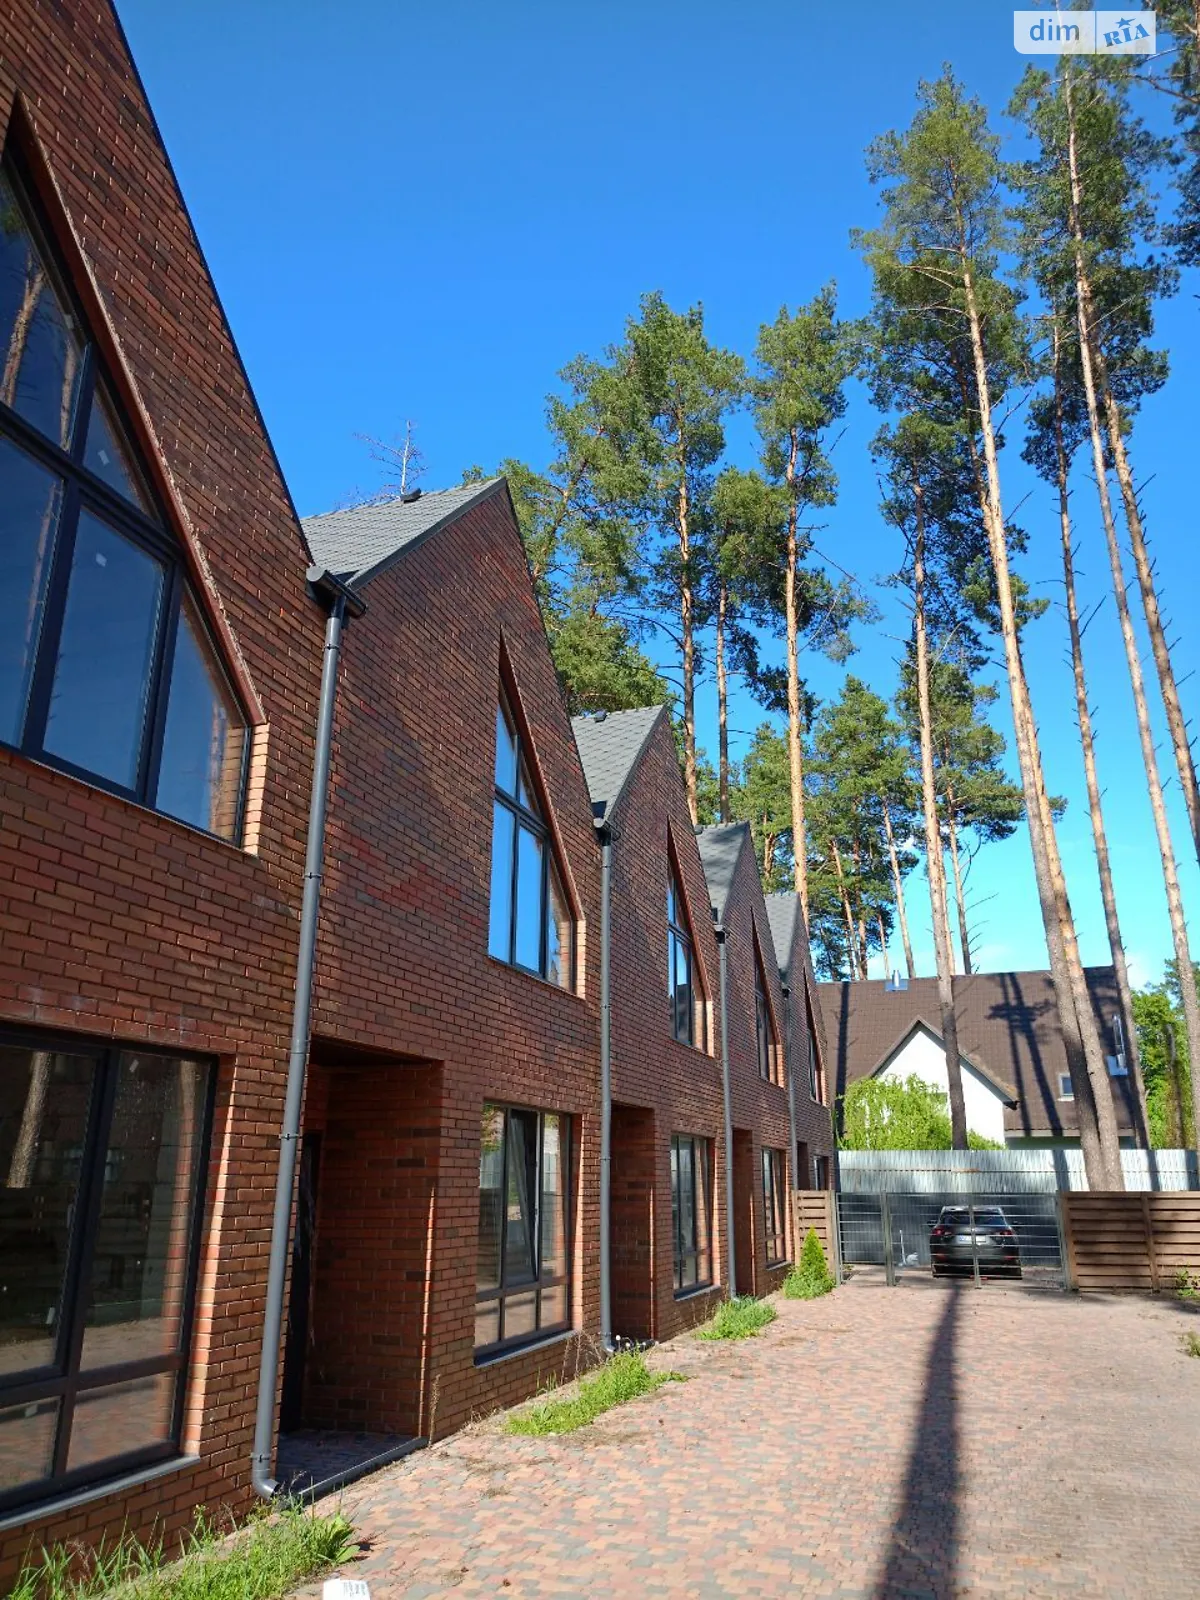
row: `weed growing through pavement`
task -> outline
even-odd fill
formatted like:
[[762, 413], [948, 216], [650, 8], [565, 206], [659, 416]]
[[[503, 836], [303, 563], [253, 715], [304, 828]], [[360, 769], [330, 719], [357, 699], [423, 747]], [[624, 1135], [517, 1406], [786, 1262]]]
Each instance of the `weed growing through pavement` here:
[[705, 1340], [732, 1340], [755, 1336], [764, 1327], [777, 1319], [776, 1309], [765, 1301], [746, 1296], [728, 1300], [722, 1303], [711, 1320], [698, 1331], [698, 1338]]
[[9, 1600], [93, 1600], [119, 1592], [123, 1600], [277, 1600], [303, 1581], [346, 1561], [357, 1549], [351, 1524], [342, 1514], [319, 1515], [295, 1501], [274, 1512], [263, 1512], [232, 1537], [200, 1510], [191, 1529], [181, 1536], [178, 1554], [161, 1541], [145, 1544], [128, 1534], [87, 1551], [76, 1542], [57, 1544], [25, 1562]]
[[1200, 1358], [1200, 1335], [1192, 1333], [1182, 1334], [1180, 1339], [1181, 1347], [1185, 1354], [1191, 1357]]
[[590, 1376], [581, 1380], [574, 1398], [551, 1398], [513, 1415], [506, 1424], [509, 1433], [538, 1436], [570, 1432], [589, 1424], [602, 1413], [644, 1394], [649, 1394], [666, 1382], [685, 1381], [679, 1373], [651, 1373], [641, 1352], [635, 1350], [617, 1353], [607, 1360]]

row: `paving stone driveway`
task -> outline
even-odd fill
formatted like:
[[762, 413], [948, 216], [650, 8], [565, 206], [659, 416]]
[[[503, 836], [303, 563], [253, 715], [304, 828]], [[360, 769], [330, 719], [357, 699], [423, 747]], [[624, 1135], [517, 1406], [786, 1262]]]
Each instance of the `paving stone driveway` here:
[[373, 1598], [443, 1596], [1037, 1596], [1187, 1597], [1200, 1593], [1200, 1363], [1182, 1352], [1181, 1335], [1200, 1330], [1200, 1317], [1173, 1303], [913, 1281], [893, 1290], [866, 1272], [816, 1304], [777, 1301], [780, 1319], [759, 1338], [727, 1347], [684, 1337], [654, 1352], [651, 1361], [691, 1377], [607, 1415], [590, 1428], [558, 1439], [518, 1439], [484, 1423], [346, 1491], [344, 1503], [370, 1548], [344, 1575], [368, 1579]]

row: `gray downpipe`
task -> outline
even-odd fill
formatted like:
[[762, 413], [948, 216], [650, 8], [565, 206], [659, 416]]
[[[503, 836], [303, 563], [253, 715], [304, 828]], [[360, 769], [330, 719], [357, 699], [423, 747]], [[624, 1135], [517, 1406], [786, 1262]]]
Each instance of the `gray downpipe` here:
[[310, 1023], [338, 669], [343, 629], [348, 614], [360, 616], [366, 608], [362, 600], [321, 569], [309, 569], [309, 591], [328, 608], [315, 744], [288, 1073], [274, 1206], [251, 1467], [252, 1487], [261, 1498], [271, 1499], [279, 1484], [269, 1476], [274, 1456], [284, 1299], [290, 1250], [294, 1183], [300, 1141], [302, 1108], [310, 1038]]
[[600, 1055], [601, 1089], [599, 1217], [599, 1282], [601, 1341], [605, 1353], [614, 1349], [611, 1301], [611, 1270], [610, 1239], [612, 1110], [611, 1073], [611, 897], [612, 831], [601, 819], [595, 819], [601, 846], [601, 898], [600, 921], [601, 964], [600, 987]]
[[715, 929], [719, 950], [719, 989], [721, 1013], [720, 1029], [726, 1165], [726, 1201], [729, 1288], [730, 1298], [736, 1297], [737, 1290], [735, 1238], [735, 1190], [731, 1090], [729, 1059], [728, 1030], [726, 929], [719, 923]]

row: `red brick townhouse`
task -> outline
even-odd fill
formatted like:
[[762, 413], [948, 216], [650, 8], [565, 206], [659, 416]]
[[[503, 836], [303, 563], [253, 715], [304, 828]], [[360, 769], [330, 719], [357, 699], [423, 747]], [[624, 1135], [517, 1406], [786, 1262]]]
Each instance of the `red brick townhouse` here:
[[296, 958], [313, 721], [321, 664], [322, 611], [306, 594], [304, 541], [116, 18], [108, 5], [7, 0], [0, 9], [0, 1573], [43, 1540], [179, 1525], [199, 1502], [246, 1505], [267, 1253]]
[[777, 892], [767, 895], [765, 902], [785, 1000], [785, 1029], [790, 1027], [790, 1075], [789, 1090], [796, 1142], [795, 1175], [797, 1188], [829, 1189], [832, 1185], [835, 1147], [825, 1065], [828, 1054], [819, 989], [816, 981], [798, 896], [794, 893]]
[[610, 1215], [611, 1333], [624, 1338], [662, 1340], [708, 1317], [727, 1287], [724, 1105], [718, 1007], [719, 961], [704, 872], [686, 801], [668, 712], [662, 706], [574, 719], [575, 734], [591, 794], [592, 811], [609, 856], [611, 1123]]
[[586, 1356], [578, 1335], [597, 1333], [598, 946], [594, 938], [600, 861], [584, 779], [506, 484], [496, 481], [310, 518], [304, 525], [314, 557], [365, 597], [369, 611], [347, 634], [340, 689], [294, 1271], [297, 1275], [284, 1381], [284, 1429], [431, 1437], [527, 1395]]
[[697, 838], [709, 890], [713, 919], [724, 945], [726, 1026], [732, 1098], [736, 1281], [739, 1294], [763, 1294], [779, 1286], [784, 1266], [795, 1257], [789, 1192], [799, 1186], [796, 1162], [800, 1132], [792, 1133], [793, 1107], [800, 1109], [794, 1092], [789, 1095], [788, 1068], [799, 1060], [806, 1068], [800, 1093], [807, 1097], [808, 1028], [801, 1034], [787, 1014], [794, 996], [784, 996], [781, 971], [748, 823], [699, 828]]
[[[746, 826], [695, 830], [691, 825], [667, 712], [658, 707], [575, 719], [575, 730], [608, 863], [609, 886], [611, 1134], [610, 1207], [611, 1331], [622, 1337], [663, 1339], [704, 1318], [735, 1278], [738, 1293], [763, 1293], [776, 1285], [793, 1250], [789, 1198], [794, 1158], [787, 1076], [789, 1028], [804, 1065], [804, 1109], [797, 1125], [806, 1149], [827, 1158], [830, 1147], [829, 1117], [821, 1103], [808, 1099], [808, 1018], [812, 1013], [803, 926], [780, 914], [784, 956], [779, 956]], [[734, 1272], [730, 1273], [729, 1216], [733, 1216]]]

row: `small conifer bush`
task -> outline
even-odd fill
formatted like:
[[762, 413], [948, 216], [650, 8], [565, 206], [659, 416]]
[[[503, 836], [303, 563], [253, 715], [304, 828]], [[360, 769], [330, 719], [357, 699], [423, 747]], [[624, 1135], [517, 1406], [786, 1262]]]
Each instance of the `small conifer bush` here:
[[836, 1285], [836, 1280], [830, 1272], [822, 1245], [815, 1229], [810, 1228], [805, 1239], [799, 1262], [788, 1275], [783, 1284], [783, 1294], [788, 1298], [811, 1299], [819, 1297], [831, 1291]]

